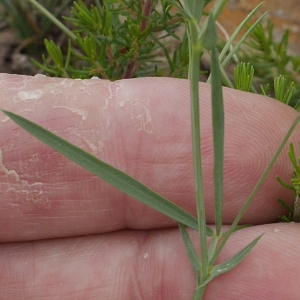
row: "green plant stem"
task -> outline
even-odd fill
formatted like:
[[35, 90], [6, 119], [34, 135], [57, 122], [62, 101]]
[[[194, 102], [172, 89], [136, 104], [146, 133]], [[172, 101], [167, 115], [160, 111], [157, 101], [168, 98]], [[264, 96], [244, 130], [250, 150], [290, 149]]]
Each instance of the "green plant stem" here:
[[201, 50], [201, 46], [199, 40], [198, 23], [193, 17], [189, 21], [189, 37], [191, 45], [190, 50], [189, 76], [190, 84], [191, 113], [192, 131], [193, 162], [194, 166], [194, 174], [196, 198], [197, 212], [198, 225], [200, 237], [200, 246], [202, 259], [202, 263], [200, 273], [200, 284], [206, 280], [202, 277], [208, 273], [208, 258], [207, 251], [206, 228], [206, 221], [203, 188], [202, 170], [201, 151], [200, 115], [199, 96], [199, 70]]
[[201, 286], [200, 288], [196, 288], [193, 296], [192, 300], [197, 300], [201, 299], [199, 300], [203, 299], [206, 288], [206, 284], [205, 286]]
[[76, 35], [73, 33], [61, 22], [52, 14], [40, 4], [35, 0], [27, 0], [46, 16], [57, 26], [68, 36], [73, 40], [77, 39], [76, 38]]

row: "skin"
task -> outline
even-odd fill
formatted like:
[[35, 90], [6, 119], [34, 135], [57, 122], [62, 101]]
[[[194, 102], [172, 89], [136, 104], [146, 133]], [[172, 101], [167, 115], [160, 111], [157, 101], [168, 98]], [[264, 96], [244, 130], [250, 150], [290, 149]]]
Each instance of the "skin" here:
[[[5, 300], [26, 299], [148, 299], [191, 299], [195, 285], [194, 276], [187, 258], [176, 223], [116, 190], [45, 146], [1, 114], [0, 119], [0, 147], [1, 151], [0, 172], [0, 298]], [[128, 173], [162, 195], [195, 215], [190, 126], [189, 84], [185, 79], [149, 78], [112, 82], [99, 80], [84, 81], [10, 75], [0, 76], [0, 107], [27, 117], [110, 164]], [[290, 181], [293, 170], [286, 153], [286, 147], [240, 223], [255, 225], [233, 234], [217, 262], [223, 262], [261, 234], [265, 234], [246, 259], [232, 271], [220, 276], [208, 285], [205, 299], [252, 299], [297, 299], [300, 289], [294, 279], [300, 274], [297, 262], [300, 246], [299, 228], [297, 224], [278, 223], [278, 216], [285, 212], [275, 199], [280, 197], [292, 205], [293, 194], [279, 185], [275, 178], [276, 174], [286, 181]], [[248, 196], [297, 115], [294, 110], [267, 97], [224, 89], [225, 120], [224, 207], [224, 231], [231, 223]], [[213, 179], [212, 167], [213, 163], [210, 104], [210, 85], [200, 84], [201, 97], [202, 154], [207, 221], [214, 224]], [[300, 130], [298, 126], [290, 140], [297, 144]], [[199, 244], [196, 231], [189, 231], [195, 245]]]

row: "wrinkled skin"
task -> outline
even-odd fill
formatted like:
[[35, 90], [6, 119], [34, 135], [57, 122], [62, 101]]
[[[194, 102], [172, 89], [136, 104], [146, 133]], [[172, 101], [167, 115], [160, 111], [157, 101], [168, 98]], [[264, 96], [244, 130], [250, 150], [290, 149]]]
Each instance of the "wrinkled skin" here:
[[[55, 152], [31, 136], [1, 113], [0, 118], [0, 300], [33, 299], [136, 299], [159, 300], [191, 299], [195, 282], [176, 224], [171, 220], [123, 194]], [[1, 74], [0, 79], [0, 108], [12, 111], [30, 119], [116, 167], [128, 173], [162, 195], [195, 215], [190, 125], [189, 83], [185, 80], [150, 78], [112, 82], [101, 80], [72, 80], [48, 78], [40, 76], [32, 77]], [[286, 147], [241, 222], [254, 226], [235, 232], [218, 260], [223, 262], [260, 234], [264, 235], [249, 256], [234, 270], [217, 278], [208, 286], [205, 299], [297, 299], [300, 289], [295, 280], [300, 272], [297, 263], [300, 247], [299, 225], [276, 223], [279, 215], [285, 212], [275, 199], [281, 198], [293, 204], [293, 194], [279, 185], [275, 178], [276, 174], [286, 181], [290, 181], [293, 170], [286, 153]], [[253, 188], [297, 114], [293, 109], [266, 97], [224, 89], [225, 112], [224, 229], [231, 223]], [[201, 84], [201, 112], [204, 188], [208, 224], [214, 224], [213, 179], [212, 169], [213, 159], [211, 130], [210, 85]], [[299, 125], [290, 139], [298, 145], [300, 130]], [[191, 236], [197, 246], [197, 232], [190, 231]]]

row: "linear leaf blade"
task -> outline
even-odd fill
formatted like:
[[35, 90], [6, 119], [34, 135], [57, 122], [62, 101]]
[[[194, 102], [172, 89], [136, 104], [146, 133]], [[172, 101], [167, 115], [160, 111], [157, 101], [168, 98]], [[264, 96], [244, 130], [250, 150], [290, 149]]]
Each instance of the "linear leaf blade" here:
[[[175, 204], [164, 198], [130, 176], [123, 172], [102, 161], [58, 136], [38, 125], [16, 114], [5, 110], [0, 110], [16, 123], [32, 135], [64, 156], [97, 176], [128, 195], [173, 219], [180, 223], [181, 223], [198, 231], [198, 223], [196, 218]], [[208, 228], [208, 233], [212, 231]]]
[[182, 239], [183, 240], [186, 251], [194, 272], [197, 275], [195, 276], [199, 275], [199, 271], [201, 268], [201, 263], [199, 257], [191, 240], [184, 225], [180, 223], [179, 222], [179, 227]]
[[222, 63], [222, 66], [225, 68], [233, 56], [238, 50], [239, 48], [247, 37], [253, 30], [256, 26], [256, 25], [260, 23], [263, 18], [266, 14], [265, 12], [263, 15], [258, 18], [259, 19], [255, 21], [246, 32], [239, 40], [238, 42], [229, 53]]
[[245, 247], [233, 256], [226, 261], [222, 263], [212, 267], [212, 269], [210, 275], [207, 279], [201, 286], [202, 286], [206, 285], [216, 277], [223, 274], [228, 272], [234, 268], [246, 258], [246, 257], [251, 251], [258, 242], [262, 236], [261, 234]]
[[261, 3], [255, 7], [247, 16], [239, 25], [233, 33], [232, 35], [224, 46], [219, 56], [219, 60], [222, 61], [222, 60], [232, 45], [234, 41], [237, 37], [241, 30], [258, 10], [259, 10], [263, 3]]
[[211, 90], [212, 96], [212, 109], [213, 131], [214, 159], [214, 187], [215, 209], [215, 215], [216, 233], [218, 237], [221, 232], [222, 222], [223, 200], [223, 173], [224, 151], [224, 110], [221, 75], [218, 56], [215, 46], [212, 49], [212, 72], [211, 70], [212, 78]]

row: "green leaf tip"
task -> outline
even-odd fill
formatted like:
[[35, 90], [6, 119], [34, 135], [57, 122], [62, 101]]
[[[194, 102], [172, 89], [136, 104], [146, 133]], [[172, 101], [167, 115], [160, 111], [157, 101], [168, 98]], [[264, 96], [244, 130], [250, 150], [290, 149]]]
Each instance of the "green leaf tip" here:
[[211, 270], [210, 275], [207, 279], [201, 286], [202, 286], [206, 285], [216, 277], [223, 274], [228, 272], [234, 268], [246, 258], [246, 257], [251, 251], [261, 238], [264, 235], [262, 234], [256, 238], [245, 247], [226, 261], [217, 265], [213, 266]]
[[208, 17], [208, 22], [206, 23], [206, 27], [204, 31], [203, 36], [201, 41], [202, 45], [205, 49], [210, 50], [217, 45], [217, 37], [218, 39], [215, 23], [214, 18], [211, 13]]

